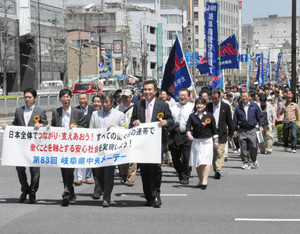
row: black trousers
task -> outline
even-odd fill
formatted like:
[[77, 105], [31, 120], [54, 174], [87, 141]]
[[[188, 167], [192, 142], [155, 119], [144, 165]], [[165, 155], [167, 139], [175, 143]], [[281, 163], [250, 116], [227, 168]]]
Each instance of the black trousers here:
[[145, 197], [147, 201], [150, 201], [154, 199], [154, 197], [159, 197], [160, 195], [160, 189], [161, 185], [162, 173], [161, 164], [138, 164], [140, 165], [140, 169], [143, 186], [143, 189]]
[[94, 195], [102, 195], [102, 190], [100, 185], [99, 180], [96, 175], [96, 172], [97, 168], [92, 168], [92, 172], [94, 179], [95, 184], [94, 189]]
[[62, 195], [63, 199], [65, 197], [69, 197], [69, 196], [74, 194], [74, 188], [73, 184], [74, 178], [74, 168], [61, 168], [61, 173], [63, 181], [64, 191], [64, 193]]
[[105, 167], [95, 168], [95, 183], [98, 183], [100, 186], [100, 190], [98, 186], [98, 191], [96, 191], [100, 194], [103, 194], [103, 200], [107, 201], [109, 203], [111, 199], [111, 194], [113, 189], [114, 183], [114, 172], [115, 166], [107, 166], [109, 167]]
[[40, 168], [38, 167], [31, 167], [29, 168], [31, 176], [30, 186], [29, 184], [28, 184], [26, 172], [26, 168], [24, 167], [16, 167], [16, 168], [18, 175], [19, 181], [21, 185], [21, 191], [29, 194], [36, 193], [39, 187], [40, 172]]
[[190, 178], [191, 170], [192, 172], [192, 167], [189, 166], [189, 160], [190, 156], [191, 144], [190, 142], [186, 142], [179, 146], [176, 145], [175, 142], [169, 147], [171, 152], [173, 164], [175, 169], [179, 175], [179, 180], [184, 179], [188, 180]]

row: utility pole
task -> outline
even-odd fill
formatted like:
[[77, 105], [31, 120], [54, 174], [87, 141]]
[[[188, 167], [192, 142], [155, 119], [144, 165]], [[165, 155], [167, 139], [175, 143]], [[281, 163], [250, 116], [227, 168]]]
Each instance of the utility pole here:
[[292, 0], [292, 59], [291, 57], [292, 63], [292, 76], [291, 85], [293, 96], [293, 101], [295, 102], [297, 101], [296, 92], [297, 79], [296, 68], [296, 22], [297, 17], [296, 12], [296, 0]]
[[38, 84], [37, 88], [40, 89], [40, 85], [42, 80], [42, 67], [41, 50], [41, 26], [40, 9], [40, 0], [38, 0], [38, 29], [39, 45], [38, 43], [39, 49], [39, 69]]
[[[242, 0], [239, 0], [239, 57], [242, 53]], [[242, 84], [242, 80], [241, 76], [242, 72], [242, 64], [240, 60], [239, 62], [239, 68], [240, 80], [240, 84]]]
[[192, 16], [191, 18], [192, 22], [192, 48], [193, 58], [192, 73], [192, 77], [194, 84], [195, 82], [195, 34], [194, 36], [195, 32], [194, 13], [194, 0], [191, 0], [191, 6], [192, 10], [191, 8]]

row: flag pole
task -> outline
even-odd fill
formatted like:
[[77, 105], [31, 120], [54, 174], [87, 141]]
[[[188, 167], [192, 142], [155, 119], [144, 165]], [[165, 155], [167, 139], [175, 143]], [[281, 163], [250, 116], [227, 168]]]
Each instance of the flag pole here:
[[[218, 46], [219, 44], [218, 49], [219, 47], [218, 51], [218, 55], [219, 63], [218, 61], [219, 69], [219, 76], [220, 76], [222, 71], [221, 68], [221, 57], [220, 59], [221, 51], [220, 45], [221, 40], [220, 31], [220, 0], [218, 2], [218, 22], [217, 20], [218, 24]], [[219, 90], [221, 93], [221, 79], [219, 79]], [[223, 75], [223, 83], [225, 83], [225, 79]]]

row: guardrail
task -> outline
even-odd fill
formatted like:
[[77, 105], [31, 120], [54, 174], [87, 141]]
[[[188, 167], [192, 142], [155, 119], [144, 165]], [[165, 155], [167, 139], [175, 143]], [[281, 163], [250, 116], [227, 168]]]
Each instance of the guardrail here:
[[[0, 98], [0, 115], [3, 116], [10, 115], [14, 114], [17, 107], [25, 106], [24, 105], [24, 101], [23, 97], [8, 97], [6, 98]], [[61, 103], [58, 94], [50, 94], [46, 95], [38, 95], [37, 101], [36, 104], [46, 110], [49, 110], [57, 108], [61, 106]], [[72, 106], [77, 106], [78, 104], [78, 94], [74, 94], [71, 103]], [[89, 102], [91, 102], [92, 97], [96, 95], [96, 93], [94, 94], [88, 94], [89, 96]]]

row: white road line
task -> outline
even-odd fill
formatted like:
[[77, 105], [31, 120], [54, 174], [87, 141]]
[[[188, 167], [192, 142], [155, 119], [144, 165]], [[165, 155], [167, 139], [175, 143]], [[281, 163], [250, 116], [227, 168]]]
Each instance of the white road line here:
[[300, 222], [300, 219], [270, 219], [254, 218], [236, 218], [235, 221], [253, 222]]
[[[161, 197], [186, 197], [189, 195], [187, 194], [160, 194]], [[143, 194], [134, 193], [130, 194], [121, 194], [121, 197], [132, 196], [141, 196], [141, 197], [145, 195]]]
[[249, 194], [246, 196], [251, 197], [300, 197], [300, 194]]

